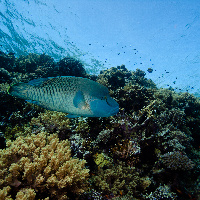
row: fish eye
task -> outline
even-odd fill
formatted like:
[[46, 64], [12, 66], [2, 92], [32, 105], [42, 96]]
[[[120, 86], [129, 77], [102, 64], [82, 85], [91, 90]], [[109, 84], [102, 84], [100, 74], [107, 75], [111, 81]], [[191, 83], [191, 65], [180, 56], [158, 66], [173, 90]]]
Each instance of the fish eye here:
[[107, 100], [107, 96], [103, 96], [105, 97], [101, 97], [101, 100]]

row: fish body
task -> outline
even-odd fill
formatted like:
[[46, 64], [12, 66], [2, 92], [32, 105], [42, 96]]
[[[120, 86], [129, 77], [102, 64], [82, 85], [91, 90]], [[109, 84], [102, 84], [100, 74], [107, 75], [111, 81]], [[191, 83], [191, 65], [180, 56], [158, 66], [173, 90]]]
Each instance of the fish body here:
[[88, 79], [86, 78], [65, 76], [67, 77], [42, 78], [33, 80], [28, 83], [18, 83], [10, 87], [9, 92], [12, 95], [26, 100], [47, 109], [66, 113], [70, 114], [66, 117], [76, 117], [80, 116], [87, 117], [108, 117], [115, 114], [119, 112], [119, 105], [115, 100], [110, 97], [108, 89], [104, 86], [94, 81]]

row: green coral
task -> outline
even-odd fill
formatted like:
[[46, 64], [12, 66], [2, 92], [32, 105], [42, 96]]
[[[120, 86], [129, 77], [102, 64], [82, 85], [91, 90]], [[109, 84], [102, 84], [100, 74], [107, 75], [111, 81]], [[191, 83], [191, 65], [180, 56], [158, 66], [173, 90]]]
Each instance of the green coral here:
[[112, 162], [110, 162], [110, 158], [103, 153], [98, 154], [98, 153], [94, 156], [94, 160], [96, 164], [97, 165], [102, 168], [103, 167], [108, 165]]

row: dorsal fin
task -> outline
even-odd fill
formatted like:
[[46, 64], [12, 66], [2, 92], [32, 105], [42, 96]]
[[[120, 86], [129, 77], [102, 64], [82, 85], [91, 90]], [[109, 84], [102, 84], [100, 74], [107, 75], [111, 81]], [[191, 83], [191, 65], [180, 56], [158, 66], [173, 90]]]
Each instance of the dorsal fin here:
[[40, 79], [35, 79], [28, 82], [29, 85], [36, 86], [37, 87], [41, 85], [50, 78], [38, 78]]

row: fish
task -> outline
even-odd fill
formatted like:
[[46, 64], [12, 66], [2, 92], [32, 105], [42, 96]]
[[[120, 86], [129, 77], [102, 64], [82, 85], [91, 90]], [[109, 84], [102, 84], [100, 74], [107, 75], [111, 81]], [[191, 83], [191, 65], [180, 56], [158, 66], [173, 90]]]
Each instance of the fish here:
[[66, 76], [62, 77], [55, 77], [41, 78], [32, 80], [27, 83], [20, 82], [13, 85], [9, 87], [8, 93], [13, 96], [20, 98], [44, 108], [49, 110], [62, 112], [69, 114], [66, 116], [70, 118], [81, 117], [108, 117], [117, 114], [119, 111], [119, 105], [109, 94], [108, 88], [92, 80], [86, 78], [80, 77]]

